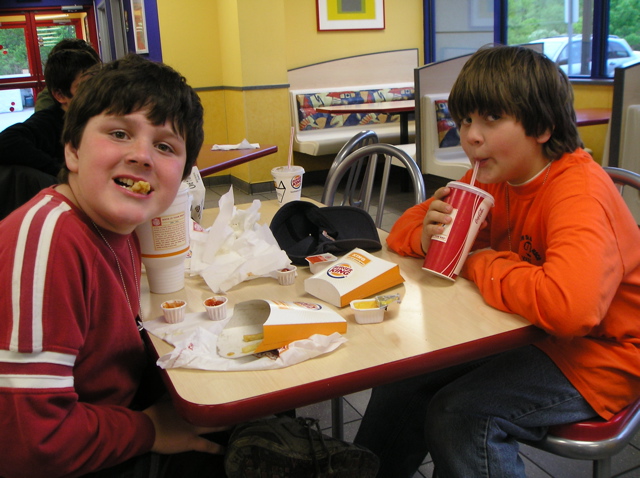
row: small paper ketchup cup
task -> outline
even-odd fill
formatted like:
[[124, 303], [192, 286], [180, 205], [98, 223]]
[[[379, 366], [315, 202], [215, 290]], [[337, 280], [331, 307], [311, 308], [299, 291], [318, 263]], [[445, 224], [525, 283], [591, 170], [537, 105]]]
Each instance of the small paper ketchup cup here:
[[209, 319], [216, 321], [223, 320], [227, 317], [227, 298], [223, 296], [212, 296], [203, 301], [203, 304], [207, 311]]
[[182, 300], [170, 300], [162, 303], [161, 306], [166, 322], [171, 323], [178, 323], [183, 321], [185, 316], [186, 302]]
[[294, 285], [297, 274], [297, 266], [290, 265], [285, 268], [281, 269], [277, 271], [277, 275], [278, 281], [280, 285]]

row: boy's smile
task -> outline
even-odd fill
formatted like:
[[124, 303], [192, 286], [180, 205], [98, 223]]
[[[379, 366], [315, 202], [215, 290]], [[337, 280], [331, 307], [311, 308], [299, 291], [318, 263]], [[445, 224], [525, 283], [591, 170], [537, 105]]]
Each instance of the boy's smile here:
[[72, 200], [100, 226], [111, 231], [125, 234], [131, 232], [135, 227], [167, 209], [175, 197], [180, 185], [186, 159], [185, 141], [173, 129], [171, 124], [155, 125], [151, 124], [142, 110], [125, 116], [117, 116], [101, 114], [90, 119], [84, 130], [80, 145], [77, 149], [67, 143], [65, 149], [66, 161], [70, 172], [69, 183], [72, 193]]
[[542, 151], [542, 145], [548, 140], [550, 135], [546, 133], [537, 138], [526, 136], [523, 125], [510, 115], [487, 115], [483, 116], [476, 113], [472, 113], [462, 120], [460, 128], [461, 142], [463, 149], [473, 164], [480, 163], [477, 180], [486, 184], [498, 183], [507, 181], [513, 184], [523, 183], [536, 175], [548, 162]]

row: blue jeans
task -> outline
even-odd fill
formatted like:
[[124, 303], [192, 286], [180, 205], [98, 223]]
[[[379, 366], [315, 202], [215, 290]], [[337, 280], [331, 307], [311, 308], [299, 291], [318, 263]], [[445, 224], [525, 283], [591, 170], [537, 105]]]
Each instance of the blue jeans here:
[[382, 461], [378, 477], [412, 477], [430, 452], [439, 477], [525, 477], [524, 465], [518, 454], [518, 439], [536, 440], [544, 437], [548, 426], [582, 420], [596, 416], [595, 412], [545, 354], [534, 346], [526, 346], [509, 352], [375, 388], [357, 434], [355, 442], [368, 448], [378, 455]]

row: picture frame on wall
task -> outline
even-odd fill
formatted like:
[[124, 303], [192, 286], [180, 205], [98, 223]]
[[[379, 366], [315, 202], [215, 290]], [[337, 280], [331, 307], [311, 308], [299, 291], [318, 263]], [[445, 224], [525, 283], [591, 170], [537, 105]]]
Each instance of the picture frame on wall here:
[[148, 44], [146, 23], [144, 3], [144, 0], [131, 0], [132, 17], [134, 28], [134, 40], [136, 53], [149, 53]]
[[384, 0], [316, 0], [317, 6], [317, 31], [365, 30], [383, 30], [385, 26]]

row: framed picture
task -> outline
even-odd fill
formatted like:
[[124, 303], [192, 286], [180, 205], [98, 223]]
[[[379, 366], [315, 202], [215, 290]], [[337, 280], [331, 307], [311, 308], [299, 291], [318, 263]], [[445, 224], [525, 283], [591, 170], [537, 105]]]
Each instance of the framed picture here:
[[493, 0], [469, 0], [469, 27], [473, 30], [492, 30], [494, 27], [494, 9], [493, 11], [494, 4]]
[[144, 4], [144, 0], [131, 0], [132, 15], [134, 28], [134, 35], [135, 49], [136, 53], [149, 53], [148, 46], [146, 23]]
[[385, 29], [384, 0], [316, 0], [317, 6], [317, 25], [319, 31], [354, 30], [380, 30]]

